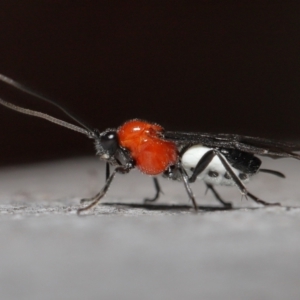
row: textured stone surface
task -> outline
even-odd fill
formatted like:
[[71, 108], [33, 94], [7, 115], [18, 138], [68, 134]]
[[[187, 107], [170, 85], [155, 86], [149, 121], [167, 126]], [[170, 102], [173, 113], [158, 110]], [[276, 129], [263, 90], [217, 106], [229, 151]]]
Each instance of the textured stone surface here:
[[234, 203], [235, 209], [226, 211], [215, 209], [219, 206], [211, 194], [204, 196], [203, 183], [193, 184], [198, 203], [211, 209], [201, 210], [197, 215], [191, 210], [183, 186], [179, 183], [160, 180], [164, 193], [156, 206], [143, 206], [142, 197], [154, 195], [154, 190], [151, 180], [146, 176], [142, 176], [136, 171], [124, 176], [117, 177], [103, 203], [84, 216], [77, 216], [76, 211], [80, 198], [94, 195], [104, 182], [104, 167], [95, 159], [79, 159], [31, 166], [9, 168], [0, 170], [0, 299], [221, 299], [298, 299], [300, 294], [300, 192], [299, 179], [300, 162], [293, 160], [265, 160], [264, 167], [283, 171], [288, 176], [285, 180], [266, 174], [258, 174], [248, 186], [250, 191], [264, 199], [273, 202], [281, 201], [284, 207], [264, 208], [244, 199], [240, 201], [239, 192], [234, 188], [217, 189], [223, 196]]

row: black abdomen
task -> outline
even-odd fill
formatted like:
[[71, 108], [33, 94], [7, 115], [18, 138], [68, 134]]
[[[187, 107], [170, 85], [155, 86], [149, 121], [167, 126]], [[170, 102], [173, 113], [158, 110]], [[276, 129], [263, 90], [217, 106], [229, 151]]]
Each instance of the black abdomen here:
[[261, 165], [261, 160], [252, 154], [244, 152], [234, 149], [220, 148], [220, 152], [224, 155], [232, 167], [237, 169], [244, 173], [249, 174], [254, 174], [257, 172]]

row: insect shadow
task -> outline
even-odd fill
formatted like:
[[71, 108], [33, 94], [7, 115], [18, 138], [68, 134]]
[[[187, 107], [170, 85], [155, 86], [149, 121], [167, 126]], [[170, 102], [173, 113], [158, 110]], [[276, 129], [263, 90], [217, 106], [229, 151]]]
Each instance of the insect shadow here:
[[[164, 211], [176, 210], [177, 211], [185, 211], [183, 210], [189, 211], [194, 208], [187, 204], [158, 204], [136, 203], [128, 203], [116, 202], [112, 203], [104, 202], [102, 204], [103, 206], [118, 207], [132, 208], [139, 209], [143, 209], [155, 211], [161, 210]], [[228, 207], [216, 206], [202, 205], [198, 205], [198, 209], [200, 210], [207, 211], [219, 211], [232, 210], [236, 210], [236, 208]]]

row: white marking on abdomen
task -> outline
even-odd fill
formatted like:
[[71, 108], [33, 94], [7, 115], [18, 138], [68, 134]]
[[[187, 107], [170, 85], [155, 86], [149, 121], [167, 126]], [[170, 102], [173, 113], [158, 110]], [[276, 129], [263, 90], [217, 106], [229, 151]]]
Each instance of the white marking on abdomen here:
[[[207, 183], [214, 185], [224, 185], [231, 186], [235, 184], [232, 178], [226, 179], [225, 174], [229, 175], [220, 160], [216, 155], [211, 162], [202, 173], [200, 173], [196, 179], [203, 180]], [[188, 149], [183, 155], [181, 159], [182, 164], [188, 175], [191, 176], [194, 168], [195, 168], [199, 161], [208, 151], [213, 149], [200, 145], [195, 145]], [[243, 172], [231, 167], [235, 174], [239, 177], [239, 174]], [[249, 180], [249, 176], [248, 174], [244, 180], [240, 178], [243, 183], [247, 183]], [[209, 173], [212, 174], [212, 171], [219, 175], [215, 177], [210, 176]]]

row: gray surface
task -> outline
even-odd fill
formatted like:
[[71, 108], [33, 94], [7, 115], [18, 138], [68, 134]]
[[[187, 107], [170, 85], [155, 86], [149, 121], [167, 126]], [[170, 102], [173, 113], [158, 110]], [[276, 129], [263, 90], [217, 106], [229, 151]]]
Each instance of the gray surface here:
[[[273, 167], [286, 173], [288, 178], [284, 180], [265, 174], [259, 174], [248, 186], [250, 191], [268, 201], [281, 201], [286, 207], [263, 208], [244, 199], [241, 203], [239, 192], [232, 188], [218, 189], [227, 200], [233, 200], [236, 208], [230, 211], [201, 211], [196, 215], [184, 205], [188, 203], [184, 189], [180, 183], [160, 180], [165, 193], [160, 200], [158, 209], [142, 208], [142, 197], [153, 195], [153, 187], [149, 178], [136, 171], [131, 174], [117, 177], [104, 201], [107, 205], [100, 205], [86, 216], [78, 217], [75, 212], [81, 197], [91, 196], [98, 191], [104, 181], [103, 166], [94, 159], [74, 160], [0, 170], [0, 299], [214, 299], [300, 299], [300, 190], [299, 179], [300, 162], [288, 159], [275, 161], [265, 160], [264, 168]], [[200, 183], [193, 186], [197, 195], [198, 204], [218, 205], [210, 194], [204, 197], [204, 186]]]

